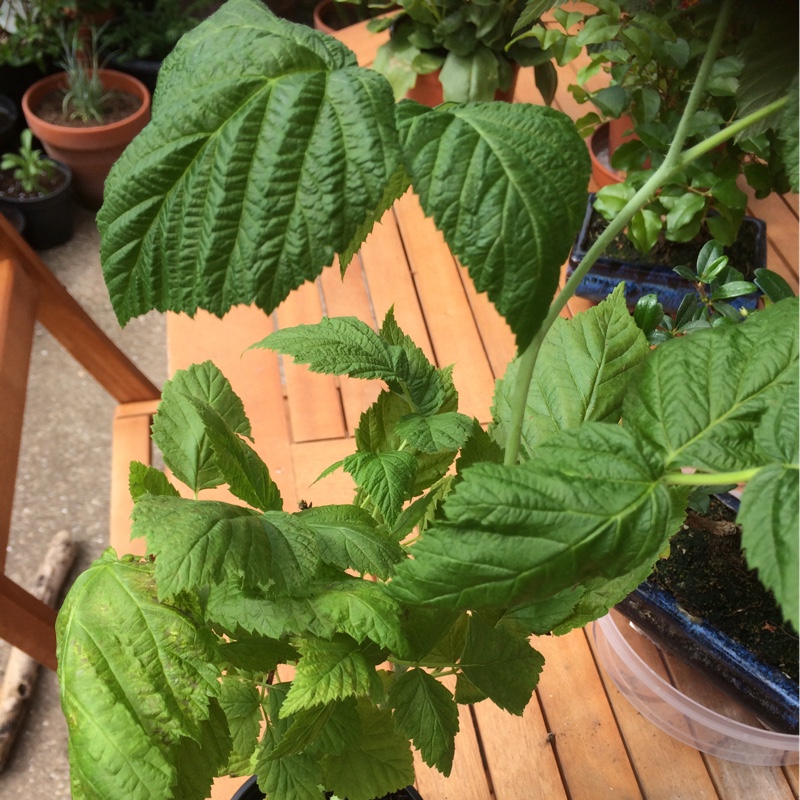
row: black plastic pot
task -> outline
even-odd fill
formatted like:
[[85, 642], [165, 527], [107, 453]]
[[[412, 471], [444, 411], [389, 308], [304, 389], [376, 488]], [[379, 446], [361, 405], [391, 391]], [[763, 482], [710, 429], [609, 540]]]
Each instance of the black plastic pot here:
[[17, 106], [11, 99], [4, 95], [0, 95], [0, 156], [6, 153], [17, 149], [19, 132], [18, 127], [19, 114]]
[[[231, 800], [264, 800], [265, 796], [258, 787], [254, 775], [235, 793]], [[422, 796], [412, 787], [410, 786], [403, 790], [406, 793], [408, 800], [423, 800]]]
[[[625, 281], [625, 297], [630, 308], [643, 296], [654, 292], [667, 313], [674, 313], [685, 295], [694, 290], [693, 285], [672, 270], [677, 264], [649, 264], [638, 262], [630, 262], [611, 256], [600, 256], [581, 282], [576, 292], [578, 296], [597, 302], [604, 300], [620, 282]], [[593, 213], [594, 193], [588, 199], [583, 225], [571, 253], [566, 275], [570, 277], [589, 249], [588, 239]], [[750, 230], [755, 238], [755, 262], [751, 269], [766, 267], [766, 225], [764, 221], [751, 217], [745, 217], [742, 222], [742, 231]], [[732, 302], [738, 307], [755, 309], [759, 295], [752, 295]]]
[[[798, 734], [798, 684], [777, 669], [757, 659], [749, 650], [709, 623], [685, 611], [671, 593], [647, 580], [615, 608], [625, 616], [642, 632], [661, 648], [674, 654], [700, 671], [716, 686], [750, 710], [772, 729], [783, 733]], [[729, 494], [718, 498], [735, 511], [739, 502]]]
[[61, 173], [65, 176], [65, 180], [56, 190], [42, 197], [27, 199], [11, 198], [0, 196], [0, 208], [9, 208], [22, 214], [25, 221], [23, 236], [32, 247], [38, 250], [46, 249], [65, 243], [72, 237], [74, 228], [73, 213], [73, 199], [71, 193], [72, 174], [67, 166], [58, 162], [54, 162]]

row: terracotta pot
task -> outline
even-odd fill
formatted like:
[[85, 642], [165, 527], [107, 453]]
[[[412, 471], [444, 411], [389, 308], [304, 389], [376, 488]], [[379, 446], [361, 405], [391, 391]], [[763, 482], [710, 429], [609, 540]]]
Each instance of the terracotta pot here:
[[625, 173], [613, 169], [610, 164], [610, 155], [612, 151], [609, 144], [609, 123], [603, 123], [593, 133], [588, 142], [592, 166], [592, 175], [596, 188], [599, 188], [624, 181]]
[[[431, 73], [418, 75], [415, 86], [406, 93], [406, 97], [429, 107], [435, 107], [444, 102], [443, 91], [439, 78], [439, 70]], [[494, 97], [495, 101], [513, 102], [519, 66], [515, 64], [510, 87], [507, 91], [497, 90]]]
[[113, 70], [100, 70], [105, 89], [127, 92], [141, 99], [141, 106], [128, 118], [108, 124], [89, 127], [70, 127], [49, 123], [36, 116], [35, 111], [45, 97], [65, 84], [64, 72], [39, 80], [25, 92], [22, 101], [23, 110], [28, 126], [41, 142], [50, 157], [67, 164], [73, 172], [73, 187], [79, 201], [94, 209], [99, 208], [102, 203], [104, 183], [112, 165], [135, 136], [143, 129], [150, 119], [150, 95], [146, 87], [135, 78]]
[[630, 116], [624, 114], [622, 117], [608, 120], [608, 150], [611, 155], [624, 143], [634, 140], [638, 138], [633, 131], [634, 123]]

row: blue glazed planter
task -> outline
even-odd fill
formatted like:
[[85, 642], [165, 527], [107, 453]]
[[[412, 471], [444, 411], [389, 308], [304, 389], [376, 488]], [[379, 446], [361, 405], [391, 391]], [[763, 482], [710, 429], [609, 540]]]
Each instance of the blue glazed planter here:
[[[671, 593], [647, 580], [615, 608], [660, 647], [678, 656], [701, 672], [718, 687], [750, 710], [772, 729], [783, 733], [798, 734], [798, 684], [777, 669], [760, 661], [746, 648], [709, 623], [690, 614], [683, 609]], [[718, 498], [728, 506], [737, 509], [738, 501], [729, 494]]]
[[[264, 800], [265, 796], [257, 786], [256, 777], [253, 776], [237, 791], [231, 800]], [[406, 793], [408, 800], [423, 800], [422, 796], [414, 788], [409, 786], [402, 790]]]
[[[641, 297], [652, 293], [656, 295], [667, 313], [675, 313], [683, 297], [694, 289], [693, 285], [673, 271], [674, 264], [647, 264], [627, 261], [609, 256], [601, 256], [580, 283], [575, 295], [597, 302], [604, 300], [622, 280], [626, 285], [625, 293], [628, 306], [632, 308]], [[571, 275], [589, 249], [588, 239], [595, 194], [589, 194], [583, 225], [570, 255], [567, 271], [567, 278]], [[766, 267], [766, 225], [762, 220], [751, 217], [744, 217], [742, 228], [753, 227], [756, 240], [756, 262], [753, 269]], [[733, 301], [733, 305], [750, 309], [757, 307], [758, 295], [753, 295]]]

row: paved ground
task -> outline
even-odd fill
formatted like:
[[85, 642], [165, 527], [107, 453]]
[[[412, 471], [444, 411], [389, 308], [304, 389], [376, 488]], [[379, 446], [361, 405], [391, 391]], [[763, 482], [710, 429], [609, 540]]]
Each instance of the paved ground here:
[[[114, 402], [60, 346], [40, 327], [35, 339], [20, 466], [17, 482], [14, 517], [7, 569], [13, 579], [23, 584], [31, 580], [53, 534], [65, 528], [79, 544], [79, 556], [72, 578], [102, 552], [107, 542], [111, 424]], [[68, 244], [40, 254], [59, 279], [87, 311], [154, 382], [161, 386], [166, 376], [165, 324], [162, 316], [154, 314], [132, 321], [121, 331], [112, 312], [100, 271], [98, 235], [91, 212], [76, 210], [76, 235]], [[58, 687], [53, 673], [43, 669], [23, 732], [4, 772], [0, 774], [0, 800], [46, 797], [50, 800], [70, 800], [65, 726], [58, 699]], [[0, 641], [0, 678], [4, 671], [9, 647]]]

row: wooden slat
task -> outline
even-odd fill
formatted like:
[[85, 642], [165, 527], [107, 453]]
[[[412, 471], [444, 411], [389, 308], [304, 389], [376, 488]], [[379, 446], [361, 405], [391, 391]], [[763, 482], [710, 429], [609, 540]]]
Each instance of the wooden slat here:
[[21, 649], [40, 663], [52, 670], [56, 670], [56, 641], [55, 632], [56, 610], [35, 597], [12, 581], [6, 575], [0, 575], [0, 638], [12, 646]]
[[405, 249], [414, 273], [415, 281], [430, 335], [438, 367], [454, 365], [454, 382], [459, 394], [459, 410], [485, 423], [489, 421], [492, 398], [493, 375], [472, 315], [471, 309], [457, 271], [458, 267], [441, 235], [424, 215], [415, 196], [406, 194], [395, 206]]
[[[644, 795], [648, 798], [673, 798], [677, 800], [698, 800], [718, 797], [716, 790], [701, 753], [660, 730], [639, 712], [617, 688], [601, 666], [599, 672], [616, 719], [635, 768]], [[642, 637], [641, 645], [636, 648], [639, 655], [657, 672], [666, 678], [663, 662], [656, 647]], [[594, 651], [593, 638], [591, 631], [588, 639]], [[681, 765], [680, 770], [674, 770], [677, 763]]]
[[131, 515], [133, 508], [128, 479], [131, 460], [150, 465], [152, 461], [151, 455], [150, 431], [155, 402], [148, 402], [142, 412], [142, 404], [135, 404], [140, 412], [134, 413], [123, 404], [116, 409], [113, 425], [111, 464], [111, 488], [109, 534], [109, 542], [119, 555], [128, 554], [142, 555], [145, 551], [145, 543], [143, 539], [131, 540]]
[[[336, 380], [333, 376], [312, 373], [306, 365], [295, 364], [289, 356], [282, 360], [285, 377], [292, 437], [293, 441], [298, 442], [337, 438], [346, 435], [346, 427], [341, 399]], [[276, 312], [279, 328], [283, 329], [302, 324], [313, 324], [319, 322], [323, 314], [317, 283], [307, 282], [293, 292], [279, 307]]]
[[7, 544], [9, 540], [13, 501], [22, 432], [29, 366], [36, 316], [37, 294], [34, 284], [17, 264], [9, 259], [0, 261], [0, 394], [3, 406], [3, 422], [0, 428], [0, 575], [4, 571]]
[[568, 793], [577, 800], [605, 797], [623, 800], [642, 797], [636, 776], [607, 698], [583, 630], [577, 630], [561, 637], [534, 637], [533, 646], [545, 656], [545, 665], [537, 691], [549, 728], [556, 736], [554, 746]]
[[340, 469], [330, 474], [320, 481], [315, 482], [324, 469], [354, 452], [355, 445], [352, 439], [348, 438], [294, 444], [292, 448], [292, 456], [295, 479], [295, 505], [302, 499], [317, 506], [329, 504], [346, 504], [352, 501], [355, 487], [352, 477]]
[[40, 295], [38, 313], [39, 320], [71, 355], [119, 402], [126, 402], [150, 399], [160, 396], [158, 389], [121, 351], [71, 296], [37, 255], [16, 233], [5, 218], [0, 214], [0, 258], [11, 257], [19, 262], [34, 282]]
[[368, 286], [369, 296], [376, 320], [380, 324], [393, 306], [395, 319], [402, 330], [413, 339], [431, 361], [436, 360], [411, 269], [407, 259], [394, 211], [390, 210], [375, 227], [361, 248], [360, 255]]
[[474, 710], [482, 745], [489, 767], [490, 777], [496, 800], [530, 800], [534, 798], [546, 798], [550, 800], [566, 800], [567, 796], [562, 780], [554, 749], [555, 740], [550, 737], [536, 696], [534, 696], [522, 716], [518, 717], [503, 711], [489, 701], [479, 703]]

